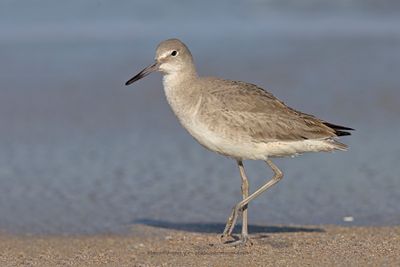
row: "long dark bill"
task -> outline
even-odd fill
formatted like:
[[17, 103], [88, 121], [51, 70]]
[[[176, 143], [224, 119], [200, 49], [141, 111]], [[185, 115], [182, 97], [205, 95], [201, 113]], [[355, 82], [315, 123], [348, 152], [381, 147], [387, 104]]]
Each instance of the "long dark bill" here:
[[132, 78], [125, 83], [125, 85], [129, 85], [143, 78], [153, 72], [158, 70], [158, 64], [156, 61], [155, 63], [147, 67], [140, 72]]

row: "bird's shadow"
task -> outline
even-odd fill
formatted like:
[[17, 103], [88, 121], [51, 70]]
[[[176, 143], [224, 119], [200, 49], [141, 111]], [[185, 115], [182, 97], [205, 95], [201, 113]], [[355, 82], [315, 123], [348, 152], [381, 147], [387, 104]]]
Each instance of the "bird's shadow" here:
[[[133, 224], [138, 224], [160, 228], [192, 232], [203, 233], [222, 233], [225, 227], [225, 224], [219, 223], [179, 223], [159, 220], [147, 219], [138, 219], [133, 222]], [[312, 227], [290, 226], [271, 226], [249, 225], [249, 232], [255, 234], [282, 233], [305, 232], [316, 232], [322, 233], [326, 231], [322, 228]], [[236, 234], [240, 229], [239, 224], [236, 228]]]

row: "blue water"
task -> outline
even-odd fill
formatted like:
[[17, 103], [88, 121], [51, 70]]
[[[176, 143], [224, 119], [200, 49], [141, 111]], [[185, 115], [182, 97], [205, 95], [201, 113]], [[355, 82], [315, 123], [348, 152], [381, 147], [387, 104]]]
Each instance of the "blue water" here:
[[[330, 4], [317, 1], [251, 1], [223, 2], [203, 1], [195, 4], [178, 1], [135, 2], [131, 1], [3, 1], [0, 7], [0, 231], [31, 233], [92, 233], [118, 231], [141, 219], [182, 223], [223, 223], [235, 203], [240, 200], [240, 177], [234, 161], [207, 151], [199, 145], [182, 129], [165, 101], [159, 73], [128, 87], [122, 86], [126, 80], [153, 61], [155, 46], [164, 38], [179, 37], [190, 47], [200, 74], [247, 81], [264, 87], [292, 107], [332, 122], [356, 128], [355, 135], [341, 139], [351, 147], [348, 152], [310, 154], [292, 159], [276, 159], [276, 164], [284, 171], [285, 177], [281, 183], [250, 204], [250, 224], [311, 224], [392, 225], [400, 223], [400, 146], [399, 142], [400, 88], [400, 6], [397, 1], [336, 1]], [[273, 174], [262, 162], [245, 162], [252, 192]], [[355, 220], [349, 224], [342, 220], [346, 216], [352, 216]]]

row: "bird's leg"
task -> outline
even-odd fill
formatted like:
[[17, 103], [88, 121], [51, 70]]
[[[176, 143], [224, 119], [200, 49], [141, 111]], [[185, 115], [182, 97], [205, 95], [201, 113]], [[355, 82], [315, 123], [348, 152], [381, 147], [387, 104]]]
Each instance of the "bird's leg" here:
[[250, 201], [257, 197], [264, 192], [269, 188], [281, 180], [283, 176], [283, 174], [279, 169], [271, 160], [267, 159], [266, 162], [271, 168], [274, 171], [274, 175], [272, 179], [262, 186], [249, 196], [244, 199], [236, 205], [235, 205], [229, 218], [228, 219], [226, 226], [222, 235], [222, 237], [230, 236], [234, 228], [239, 212], [243, 211], [245, 206], [247, 206]]
[[[248, 210], [247, 212], [248, 205], [243, 206], [242, 215], [242, 229], [241, 238], [235, 242], [233, 243], [246, 243], [248, 240]], [[239, 169], [241, 177], [242, 182], [241, 186], [242, 196], [243, 200], [247, 198], [249, 194], [249, 185], [247, 176], [246, 176], [244, 168], [243, 163], [241, 160], [237, 160], [237, 162]], [[224, 237], [226, 236], [221, 236]]]
[[[241, 189], [242, 193], [242, 197], [244, 201], [249, 195], [249, 184], [242, 161], [237, 161], [242, 181]], [[248, 233], [248, 204], [247, 204], [243, 207], [242, 216], [242, 225], [241, 242], [245, 243], [249, 240]]]
[[[252, 244], [252, 243], [249, 238], [248, 233], [248, 206], [247, 204], [243, 206], [242, 213], [242, 230], [241, 237], [240, 239], [230, 243], [232, 245], [239, 245]], [[248, 179], [245, 172], [243, 164], [243, 162], [238, 160], [237, 162], [238, 164], [239, 169], [242, 182], [241, 186], [242, 196], [243, 200], [247, 198], [249, 194], [249, 186]]]

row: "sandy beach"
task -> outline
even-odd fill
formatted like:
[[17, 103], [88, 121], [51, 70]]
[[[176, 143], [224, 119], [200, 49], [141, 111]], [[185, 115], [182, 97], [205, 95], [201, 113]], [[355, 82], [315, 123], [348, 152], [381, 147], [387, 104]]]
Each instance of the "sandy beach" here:
[[400, 262], [400, 227], [349, 227], [327, 226], [271, 226], [260, 228], [252, 236], [253, 246], [235, 247], [221, 244], [217, 233], [213, 233], [213, 229], [208, 233], [202, 233], [194, 231], [183, 231], [143, 225], [134, 225], [126, 235], [59, 236], [35, 236], [0, 234], [0, 266], [7, 266], [397, 266]]

